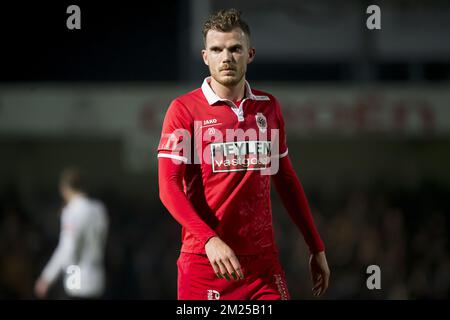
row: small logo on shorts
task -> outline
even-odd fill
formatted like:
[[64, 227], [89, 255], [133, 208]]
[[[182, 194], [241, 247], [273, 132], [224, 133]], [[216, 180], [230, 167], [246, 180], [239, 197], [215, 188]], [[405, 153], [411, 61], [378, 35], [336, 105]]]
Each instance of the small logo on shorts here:
[[207, 292], [207, 299], [210, 300], [219, 300], [220, 298], [220, 293], [218, 291], [210, 289], [208, 289]]

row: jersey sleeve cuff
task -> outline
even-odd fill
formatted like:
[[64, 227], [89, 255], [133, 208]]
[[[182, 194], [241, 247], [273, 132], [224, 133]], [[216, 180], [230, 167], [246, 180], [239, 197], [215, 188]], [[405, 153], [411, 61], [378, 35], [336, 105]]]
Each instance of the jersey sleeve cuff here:
[[316, 254], [320, 252], [325, 251], [325, 246], [322, 240], [320, 240], [312, 246], [310, 246], [310, 253], [312, 254]]
[[217, 236], [217, 234], [213, 232], [210, 233], [204, 236], [202, 240], [203, 244], [204, 247], [208, 241], [213, 237]]

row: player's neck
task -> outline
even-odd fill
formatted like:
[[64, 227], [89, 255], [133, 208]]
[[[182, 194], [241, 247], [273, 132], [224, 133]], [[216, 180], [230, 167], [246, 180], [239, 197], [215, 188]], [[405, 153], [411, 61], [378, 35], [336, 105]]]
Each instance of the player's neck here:
[[221, 84], [212, 78], [211, 79], [210, 85], [215, 94], [222, 99], [226, 99], [232, 101], [239, 101], [243, 99], [245, 94], [245, 77], [243, 77], [239, 83], [234, 86], [232, 86], [228, 87]]

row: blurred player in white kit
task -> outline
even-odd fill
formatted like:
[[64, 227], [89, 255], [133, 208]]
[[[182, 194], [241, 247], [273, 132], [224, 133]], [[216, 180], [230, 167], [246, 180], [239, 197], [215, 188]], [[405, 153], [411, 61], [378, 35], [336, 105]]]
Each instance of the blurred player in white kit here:
[[[105, 286], [104, 257], [108, 228], [108, 217], [105, 207], [100, 201], [89, 198], [85, 192], [80, 171], [76, 168], [66, 168], [61, 175], [59, 188], [65, 203], [61, 216], [61, 228], [58, 245], [49, 261], [42, 272], [35, 285], [35, 293], [38, 298], [45, 298], [51, 286], [62, 272], [64, 276], [64, 290], [68, 298], [97, 299], [102, 297]], [[71, 278], [78, 277], [76, 281], [71, 283]]]

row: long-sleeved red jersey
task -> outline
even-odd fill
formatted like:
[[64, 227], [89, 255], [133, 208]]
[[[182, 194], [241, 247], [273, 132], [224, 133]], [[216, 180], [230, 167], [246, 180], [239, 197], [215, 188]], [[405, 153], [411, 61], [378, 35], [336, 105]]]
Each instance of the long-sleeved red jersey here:
[[160, 198], [173, 217], [182, 225], [182, 252], [204, 254], [204, 246], [208, 239], [216, 235], [231, 247], [237, 255], [257, 254], [277, 251], [273, 232], [270, 193], [270, 178], [273, 177], [276, 188], [293, 220], [300, 229], [312, 253], [324, 251], [324, 245], [315, 227], [305, 194], [289, 159], [283, 118], [278, 101], [272, 95], [252, 89], [246, 81], [245, 98], [239, 103], [218, 98], [209, 86], [209, 78], [206, 78], [201, 88], [179, 97], [172, 102], [166, 114], [158, 149]]

